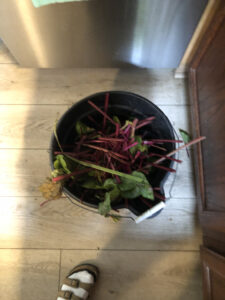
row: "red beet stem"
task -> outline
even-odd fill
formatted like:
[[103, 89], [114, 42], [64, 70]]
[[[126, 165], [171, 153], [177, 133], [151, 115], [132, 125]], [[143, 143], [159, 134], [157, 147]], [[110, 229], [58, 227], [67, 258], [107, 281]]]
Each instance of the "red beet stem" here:
[[124, 139], [118, 138], [113, 138], [99, 137], [99, 140], [105, 141], [116, 142], [124, 142]]
[[179, 160], [172, 157], [168, 157], [168, 156], [155, 153], [152, 153], [148, 156], [152, 157], [150, 156], [164, 157], [167, 159], [171, 160], [172, 161], [179, 162], [177, 163], [182, 163], [182, 160]]
[[86, 137], [87, 136], [83, 135], [78, 143], [75, 144], [77, 144], [76, 149], [76, 151], [80, 151], [80, 148], [82, 144], [86, 138]]
[[153, 143], [153, 141], [143, 141], [143, 144], [150, 145], [154, 144]]
[[130, 130], [131, 126], [129, 123], [128, 125], [124, 131], [123, 132], [125, 135], [128, 134], [129, 130]]
[[107, 141], [101, 140], [88, 140], [85, 142], [92, 143], [99, 143], [103, 144]]
[[[115, 180], [116, 178], [117, 183], [121, 183], [121, 181], [118, 175], [115, 175]], [[112, 162], [110, 160], [110, 165], [113, 170], [115, 170], [115, 168]]]
[[57, 177], [53, 178], [52, 179], [53, 182], [55, 182], [66, 179], [70, 178], [71, 176], [78, 175], [89, 172], [91, 170], [89, 167], [88, 169], [84, 169], [78, 170], [75, 171], [70, 173], [70, 174], [61, 175]]
[[[181, 150], [197, 143], [198, 143], [203, 140], [207, 138], [203, 136], [204, 137], [199, 137], [188, 143], [181, 146], [174, 150], [169, 153], [167, 153], [167, 157], [170, 156], [171, 156], [177, 152]], [[154, 163], [157, 164], [165, 160], [167, 158], [161, 158]]]
[[141, 154], [140, 150], [139, 152], [138, 150], [133, 160], [132, 161], [133, 164], [136, 160]]
[[181, 140], [175, 140], [161, 139], [152, 139], [152, 142], [157, 143], [183, 143], [183, 141]]
[[104, 131], [106, 123], [106, 114], [108, 109], [109, 97], [109, 93], [106, 93], [105, 97], [104, 112], [105, 114], [103, 120], [103, 131]]
[[139, 143], [137, 142], [132, 143], [134, 144], [128, 145], [125, 149], [124, 147], [124, 151], [126, 151], [131, 148], [137, 145]]
[[145, 159], [141, 158], [140, 160], [139, 167], [137, 168], [141, 169], [142, 168], [143, 160]]
[[107, 154], [109, 153], [104, 154], [106, 155], [108, 161], [107, 166], [107, 168], [110, 166], [111, 158], [112, 157]]
[[116, 124], [116, 131], [115, 134], [117, 138], [119, 134], [120, 125], [117, 123]]
[[136, 130], [141, 128], [142, 127], [147, 125], [151, 123], [153, 119], [154, 121], [155, 117], [151, 117], [149, 118], [148, 118], [140, 122], [139, 123], [136, 127]]
[[123, 159], [128, 160], [127, 156], [120, 154], [116, 152], [111, 151], [111, 150], [100, 147], [99, 147], [92, 145], [87, 144], [83, 144], [83, 146], [84, 146], [94, 149], [105, 152], [106, 153], [111, 153]]
[[40, 207], [44, 206], [45, 204], [53, 200], [46, 200], [44, 201], [40, 204]]
[[146, 199], [141, 197], [141, 201], [146, 204], [150, 209], [151, 207], [152, 209], [153, 205], [149, 203]]
[[139, 121], [139, 125], [140, 124], [146, 121], [152, 121], [157, 117], [153, 116], [149, 116], [151, 117], [148, 117]]
[[113, 158], [116, 160], [117, 160], [123, 164], [130, 165], [130, 163], [126, 161], [125, 161], [118, 157], [114, 154], [111, 152], [107, 153]]
[[153, 163], [149, 164], [152, 165], [154, 167], [155, 167], [171, 172], [176, 172], [176, 170], [171, 168], [160, 165]]
[[155, 187], [152, 189], [157, 190], [161, 191], [160, 190], [160, 187]]
[[163, 201], [165, 201], [165, 197], [162, 195], [154, 191], [154, 196], [159, 199]]
[[116, 126], [117, 126], [117, 123], [115, 122], [105, 113], [98, 107], [90, 100], [88, 100], [88, 103], [100, 113], [113, 124]]
[[98, 124], [99, 125], [93, 117], [89, 115], [88, 118], [91, 122], [92, 121], [98, 128]]
[[124, 150], [127, 146], [127, 141], [124, 141], [123, 148], [123, 152]]
[[158, 149], [159, 149], [163, 151], [167, 151], [168, 150], [162, 147], [158, 146], [157, 146], [153, 144], [153, 145], [150, 146]]

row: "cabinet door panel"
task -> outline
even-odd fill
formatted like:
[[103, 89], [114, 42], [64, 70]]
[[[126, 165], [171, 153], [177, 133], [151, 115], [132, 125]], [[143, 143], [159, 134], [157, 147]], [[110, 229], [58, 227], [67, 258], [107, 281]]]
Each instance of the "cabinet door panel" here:
[[204, 247], [201, 248], [201, 252], [203, 271], [203, 284], [204, 288], [203, 293], [204, 300], [224, 300], [225, 298], [225, 258], [210, 250]]
[[203, 38], [191, 64], [190, 73], [191, 94], [194, 122], [194, 131], [196, 136], [201, 135], [206, 136], [206, 140], [200, 145], [198, 145], [198, 158], [199, 194], [201, 199], [199, 207], [200, 209], [200, 216], [203, 228], [203, 234], [207, 235], [207, 231], [220, 233], [221, 239], [225, 239], [225, 2], [217, 0], [218, 6], [214, 17]]

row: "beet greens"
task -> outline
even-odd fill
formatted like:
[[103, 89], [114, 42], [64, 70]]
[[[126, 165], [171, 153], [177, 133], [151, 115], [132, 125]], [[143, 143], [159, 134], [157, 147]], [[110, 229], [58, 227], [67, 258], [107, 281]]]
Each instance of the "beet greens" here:
[[[183, 140], [154, 139], [146, 140], [141, 133], [144, 127], [154, 122], [155, 116], [150, 116], [142, 121], [136, 118], [128, 120], [122, 121], [119, 116], [110, 116], [108, 112], [109, 108], [110, 96], [107, 92], [105, 96], [104, 110], [100, 109], [94, 102], [88, 101], [89, 105], [97, 112], [102, 115], [102, 124], [98, 124], [92, 115], [88, 116], [87, 121], [77, 121], [74, 130], [76, 130], [76, 138], [71, 145], [61, 145], [57, 135], [56, 128], [54, 131], [56, 140], [59, 146], [59, 150], [54, 152], [55, 156], [54, 167], [52, 174], [52, 182], [64, 184], [66, 181], [70, 186], [74, 185], [83, 190], [92, 190], [98, 204], [100, 214], [107, 216], [112, 208], [111, 204], [119, 201], [123, 201], [127, 204], [130, 199], [137, 198], [151, 208], [155, 199], [164, 200], [163, 196], [156, 192], [159, 188], [153, 188], [147, 178], [146, 175], [154, 176], [154, 172], [157, 168], [172, 172], [176, 171], [159, 163], [165, 160], [174, 161], [181, 163], [182, 161], [171, 156], [178, 150], [166, 154], [165, 143], [183, 143]], [[186, 143], [179, 148], [185, 148], [190, 144], [185, 139]], [[198, 138], [198, 140], [194, 140], [191, 144], [198, 142], [204, 138]]]

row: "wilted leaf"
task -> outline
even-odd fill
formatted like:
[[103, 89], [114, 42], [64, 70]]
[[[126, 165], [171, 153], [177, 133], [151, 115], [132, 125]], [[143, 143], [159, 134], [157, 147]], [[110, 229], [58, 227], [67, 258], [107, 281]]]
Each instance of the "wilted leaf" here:
[[179, 131], [183, 140], [185, 144], [191, 141], [191, 137], [188, 132], [184, 131], [186, 130], [179, 129]]
[[52, 182], [51, 178], [46, 178], [46, 181], [39, 187], [39, 191], [41, 192], [43, 197], [47, 200], [52, 200], [59, 199], [61, 197], [62, 193], [62, 183], [60, 182]]
[[128, 125], [132, 125], [132, 121], [126, 120], [125, 123], [121, 128], [123, 131]]
[[76, 124], [76, 131], [79, 136], [81, 136], [92, 132], [96, 130], [95, 129], [88, 126], [82, 122], [81, 121], [77, 121]]
[[64, 175], [65, 173], [63, 169], [61, 168], [59, 169], [55, 169], [51, 172], [51, 176], [54, 178], [60, 176], [60, 175]]
[[119, 222], [121, 218], [120, 216], [111, 215], [110, 217], [112, 218], [115, 223]]
[[105, 216], [109, 213], [111, 209], [111, 204], [110, 195], [107, 191], [105, 194], [105, 200], [103, 202], [99, 203], [98, 210], [100, 214]]
[[121, 124], [121, 123], [118, 117], [117, 116], [113, 116], [113, 120], [114, 122], [119, 124], [120, 126]]
[[110, 192], [109, 191], [110, 195], [111, 202], [115, 201], [120, 195], [120, 190], [119, 190], [117, 185], [115, 185], [115, 186]]
[[119, 191], [118, 186], [113, 179], [109, 178], [107, 179], [106, 179], [103, 185], [103, 188], [107, 189], [109, 191], [111, 202], [115, 201], [120, 195], [120, 189]]
[[56, 160], [58, 160], [60, 166], [62, 167], [66, 174], [70, 174], [71, 172], [68, 168], [66, 161], [67, 160], [65, 160], [63, 155], [57, 155], [56, 158]]
[[138, 136], [138, 135], [134, 137], [135, 141], [139, 143], [136, 146], [132, 147], [129, 149], [131, 154], [133, 155], [134, 154], [138, 151], [143, 152], [148, 151], [148, 149], [147, 145], [142, 145], [142, 141], [143, 143], [141, 136]]

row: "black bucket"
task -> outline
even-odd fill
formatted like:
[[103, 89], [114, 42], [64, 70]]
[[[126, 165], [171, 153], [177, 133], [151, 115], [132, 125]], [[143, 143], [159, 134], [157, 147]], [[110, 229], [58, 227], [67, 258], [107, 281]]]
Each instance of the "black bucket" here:
[[[150, 124], [143, 127], [143, 132], [139, 131], [145, 135], [145, 139], [175, 139], [172, 125], [164, 113], [155, 105], [150, 101], [141, 96], [129, 92], [119, 91], [110, 91], [95, 94], [85, 98], [73, 105], [60, 119], [57, 126], [57, 133], [61, 145], [72, 145], [76, 136], [75, 125], [78, 120], [82, 121], [88, 125], [94, 127], [88, 117], [90, 115], [98, 122], [102, 122], [102, 115], [95, 110], [88, 104], [88, 99], [95, 103], [98, 107], [104, 110], [105, 94], [109, 92], [109, 102], [108, 113], [110, 116], [117, 115], [121, 121], [134, 118], [144, 119], [150, 116], [156, 116], [155, 120]], [[71, 186], [69, 184], [65, 184], [63, 191], [65, 194], [77, 201], [87, 206], [98, 209], [98, 202], [93, 196], [93, 191], [91, 190], [86, 191], [85, 195], [83, 196], [84, 189]], [[149, 181], [153, 188], [161, 188], [156, 192], [164, 197], [164, 191], [163, 186], [170, 172], [156, 168], [154, 172], [151, 176], [147, 176]], [[126, 206], [124, 202], [117, 203], [112, 205], [112, 208], [117, 210], [126, 207], [129, 208], [137, 217], [150, 208], [137, 197], [136, 199], [130, 199], [128, 203], [128, 207]], [[60, 151], [56, 140], [53, 133], [50, 148], [50, 157], [51, 167], [53, 170], [54, 151]], [[161, 146], [167, 149], [167, 153], [175, 149], [175, 143], [165, 143]], [[166, 167], [172, 167], [173, 161], [165, 160], [161, 164]], [[153, 206], [159, 203], [162, 199], [156, 198], [152, 204]], [[156, 151], [160, 154], [165, 154], [161, 149]], [[80, 200], [82, 195], [82, 200]]]

